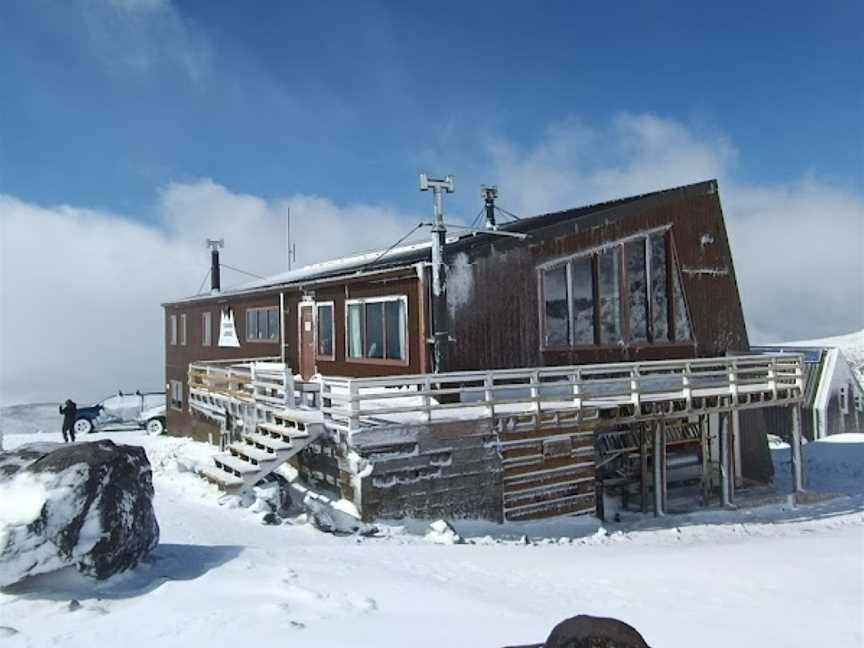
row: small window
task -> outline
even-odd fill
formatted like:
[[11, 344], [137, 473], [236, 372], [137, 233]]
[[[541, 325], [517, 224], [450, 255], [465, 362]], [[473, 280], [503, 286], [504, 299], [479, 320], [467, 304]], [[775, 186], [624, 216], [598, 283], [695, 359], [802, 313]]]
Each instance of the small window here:
[[631, 338], [638, 342], [648, 341], [648, 307], [646, 273], [645, 239], [641, 238], [627, 243], [624, 248], [626, 260], [626, 277], [629, 290], [629, 317]]
[[334, 328], [333, 307], [333, 303], [321, 303], [316, 305], [317, 333], [317, 355], [320, 357], [334, 359]]
[[550, 346], [570, 344], [567, 278], [567, 267], [563, 265], [543, 273], [544, 325], [545, 345]]
[[184, 313], [180, 315], [180, 345], [187, 345], [187, 315]]
[[661, 233], [650, 235], [650, 268], [651, 290], [652, 326], [653, 342], [669, 342], [668, 309], [666, 271], [666, 244], [665, 233]]
[[622, 340], [621, 327], [621, 309], [620, 286], [620, 247], [616, 246], [602, 251], [599, 255], [598, 269], [599, 277], [600, 338], [601, 344], [614, 344]]
[[202, 314], [202, 346], [211, 346], [212, 342], [212, 312], [206, 312]]
[[177, 345], [177, 332], [178, 334], [177, 317], [175, 313], [170, 316], [169, 331], [169, 341], [171, 345]]
[[183, 385], [182, 381], [170, 380], [170, 396], [169, 400], [171, 408], [182, 411], [183, 407]]
[[407, 322], [406, 301], [404, 297], [363, 300], [355, 300], [347, 304], [347, 358], [407, 362]]
[[246, 310], [246, 340], [253, 342], [275, 342], [279, 340], [279, 316], [278, 307], [265, 307], [263, 308], [251, 308]]
[[850, 413], [849, 400], [849, 384], [845, 384], [840, 386], [839, 391], [839, 409], [842, 414], [847, 415]]

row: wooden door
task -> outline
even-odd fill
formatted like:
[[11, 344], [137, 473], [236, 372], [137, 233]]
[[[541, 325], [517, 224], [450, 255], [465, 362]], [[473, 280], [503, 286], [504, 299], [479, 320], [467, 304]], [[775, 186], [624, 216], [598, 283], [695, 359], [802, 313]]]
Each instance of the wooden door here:
[[315, 339], [313, 311], [313, 306], [300, 304], [299, 338], [300, 372], [305, 380], [309, 378], [315, 373]]

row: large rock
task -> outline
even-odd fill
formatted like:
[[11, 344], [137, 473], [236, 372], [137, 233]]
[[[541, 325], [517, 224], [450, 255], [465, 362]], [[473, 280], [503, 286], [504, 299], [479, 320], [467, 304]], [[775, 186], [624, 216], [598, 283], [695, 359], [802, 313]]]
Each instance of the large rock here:
[[565, 620], [557, 625], [552, 631], [543, 648], [649, 648], [642, 636], [631, 626], [614, 618], [595, 617], [587, 615], [579, 615]]
[[133, 567], [159, 543], [159, 528], [153, 507], [153, 488], [150, 464], [143, 447], [116, 445], [110, 439], [77, 444], [37, 443], [22, 446], [13, 451], [0, 453], [0, 587], [7, 586], [30, 576], [74, 565], [83, 573], [101, 579]]

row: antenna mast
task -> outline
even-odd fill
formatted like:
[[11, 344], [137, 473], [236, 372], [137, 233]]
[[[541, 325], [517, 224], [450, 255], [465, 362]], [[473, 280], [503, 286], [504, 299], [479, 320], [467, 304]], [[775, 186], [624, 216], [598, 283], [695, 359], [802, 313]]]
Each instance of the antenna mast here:
[[431, 178], [424, 174], [420, 174], [420, 191], [433, 190], [432, 255], [432, 290], [434, 369], [437, 374], [446, 371], [446, 354], [449, 338], [446, 287], [446, 266], [444, 260], [444, 250], [446, 235], [446, 229], [443, 219], [443, 193], [454, 193], [454, 177], [448, 174], [445, 178]]

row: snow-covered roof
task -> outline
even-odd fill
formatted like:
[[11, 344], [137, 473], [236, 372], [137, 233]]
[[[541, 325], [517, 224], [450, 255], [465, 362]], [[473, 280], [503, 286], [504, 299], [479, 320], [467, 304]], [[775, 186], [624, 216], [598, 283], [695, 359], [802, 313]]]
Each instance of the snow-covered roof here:
[[[234, 295], [261, 290], [273, 287], [294, 285], [309, 281], [335, 277], [344, 277], [406, 266], [431, 259], [431, 240], [388, 249], [371, 251], [312, 264], [290, 271], [258, 279], [234, 288], [222, 291], [220, 295]], [[716, 191], [716, 179], [592, 204], [576, 208], [547, 213], [500, 224], [498, 229], [516, 233], [525, 233], [566, 221], [599, 212], [631, 202], [670, 193], [695, 190], [712, 192]], [[470, 233], [446, 238], [448, 244], [469, 239], [494, 240], [494, 236], [484, 233]], [[208, 293], [168, 302], [175, 303], [211, 299], [212, 295]]]

